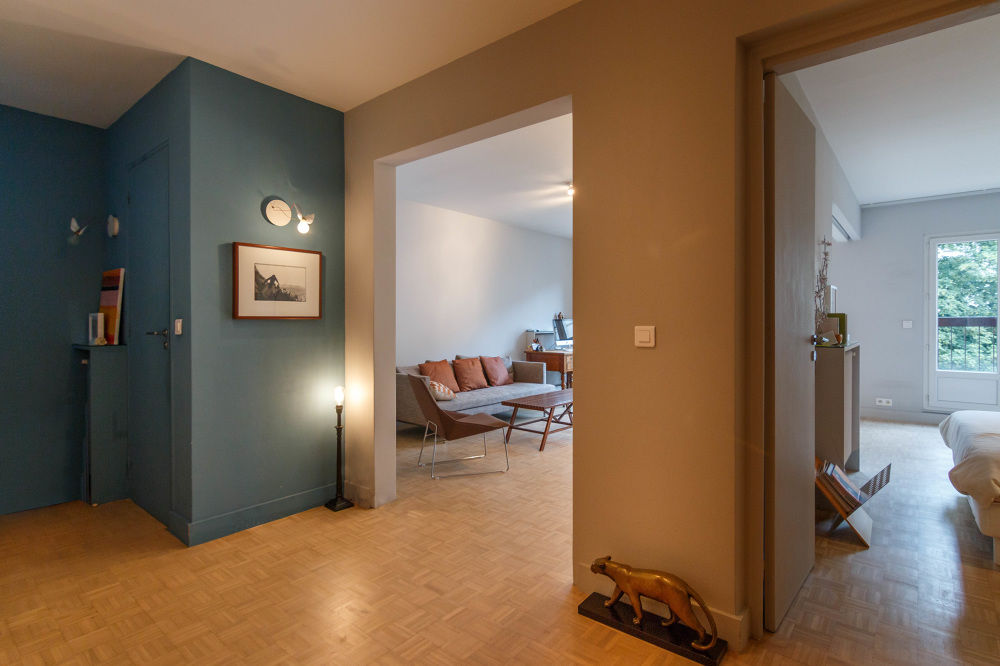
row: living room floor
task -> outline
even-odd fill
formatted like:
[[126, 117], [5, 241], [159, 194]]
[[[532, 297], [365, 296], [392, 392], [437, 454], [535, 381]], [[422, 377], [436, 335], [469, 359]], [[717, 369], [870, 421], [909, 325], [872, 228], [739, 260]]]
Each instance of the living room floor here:
[[[0, 663], [386, 663], [572, 663], [617, 664], [691, 663], [577, 615], [576, 606], [584, 596], [571, 586], [572, 430], [553, 435], [541, 454], [536, 434], [514, 432], [510, 473], [431, 481], [426, 468], [415, 468], [422, 428], [398, 430], [398, 500], [375, 511], [354, 509], [334, 514], [320, 507], [187, 550], [130, 500], [92, 507], [76, 502], [0, 517]], [[875, 523], [873, 548], [862, 550], [842, 528], [831, 536], [818, 530], [816, 565], [779, 632], [724, 660], [731, 664], [922, 664], [999, 663], [1000, 571], [991, 564], [990, 540], [978, 534], [966, 504], [946, 480], [951, 458], [932, 427], [865, 422], [862, 467], [870, 475], [891, 459], [893, 482], [868, 505]], [[488, 459], [461, 464], [483, 465], [502, 462], [502, 444], [494, 433]]]

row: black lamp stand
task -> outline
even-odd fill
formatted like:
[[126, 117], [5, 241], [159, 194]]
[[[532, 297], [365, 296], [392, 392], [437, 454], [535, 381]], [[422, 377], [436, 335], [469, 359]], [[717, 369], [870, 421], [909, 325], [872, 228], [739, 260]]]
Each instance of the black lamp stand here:
[[337, 423], [336, 427], [337, 435], [337, 476], [336, 497], [325, 504], [325, 507], [333, 511], [340, 511], [354, 506], [352, 502], [343, 497], [344, 475], [344, 469], [343, 465], [344, 457], [344, 450], [342, 436], [343, 429], [342, 420], [343, 405], [336, 405]]

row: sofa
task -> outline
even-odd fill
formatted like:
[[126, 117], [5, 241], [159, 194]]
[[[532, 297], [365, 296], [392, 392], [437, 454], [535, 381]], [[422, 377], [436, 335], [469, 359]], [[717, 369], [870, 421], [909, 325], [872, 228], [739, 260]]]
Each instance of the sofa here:
[[[546, 383], [546, 364], [538, 362], [512, 361], [508, 368], [514, 383], [501, 386], [490, 386], [486, 388], [457, 392], [454, 399], [445, 401], [438, 401], [438, 405], [445, 410], [469, 414], [482, 413], [493, 414], [511, 410], [502, 404], [503, 401], [557, 390], [557, 387]], [[425, 383], [429, 381], [428, 377], [420, 375], [419, 365], [396, 367], [396, 420], [402, 422], [422, 426], [426, 425], [426, 420], [421, 411], [406, 375], [421, 376]]]

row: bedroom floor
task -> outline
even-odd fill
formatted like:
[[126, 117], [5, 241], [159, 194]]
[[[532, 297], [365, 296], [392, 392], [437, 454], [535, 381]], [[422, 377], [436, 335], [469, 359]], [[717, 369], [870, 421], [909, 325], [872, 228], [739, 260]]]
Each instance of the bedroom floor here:
[[780, 629], [745, 654], [748, 663], [873, 664], [1000, 664], [1000, 569], [992, 564], [992, 539], [979, 533], [966, 498], [955, 491], [946, 476], [952, 464], [950, 449], [944, 446], [936, 427], [863, 420], [861, 434], [861, 472], [853, 476], [862, 481], [892, 462], [892, 482], [865, 506], [874, 521], [872, 548], [863, 549], [845, 524], [828, 535], [829, 520], [817, 526], [816, 564]]
[[[115, 502], [94, 509], [78, 502], [0, 517], [0, 663], [296, 663], [467, 663], [690, 664], [576, 614], [582, 596], [570, 579], [572, 430], [556, 434], [540, 455], [536, 435], [514, 433], [510, 474], [432, 481], [414, 466], [421, 430], [398, 432], [399, 500], [376, 511], [351, 510], [333, 514], [320, 507], [187, 550], [131, 501]], [[843, 527], [832, 535], [817, 531], [817, 564], [778, 632], [725, 659], [724, 664], [1000, 664], [1000, 570], [991, 565], [991, 540], [978, 533], [965, 500], [947, 482], [950, 457], [933, 427], [864, 422], [861, 469], [870, 475], [892, 460], [893, 482], [868, 505], [875, 523], [873, 548], [862, 550]]]

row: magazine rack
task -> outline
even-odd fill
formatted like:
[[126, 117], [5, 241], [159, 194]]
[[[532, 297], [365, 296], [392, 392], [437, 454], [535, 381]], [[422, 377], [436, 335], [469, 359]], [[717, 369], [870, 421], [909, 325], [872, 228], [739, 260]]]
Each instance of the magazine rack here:
[[859, 488], [851, 481], [840, 467], [832, 463], [816, 458], [815, 463], [816, 474], [815, 485], [830, 502], [839, 515], [832, 525], [831, 530], [836, 528], [842, 520], [846, 522], [866, 547], [870, 547], [872, 524], [872, 520], [862, 506], [890, 482], [891, 463], [884, 468]]

